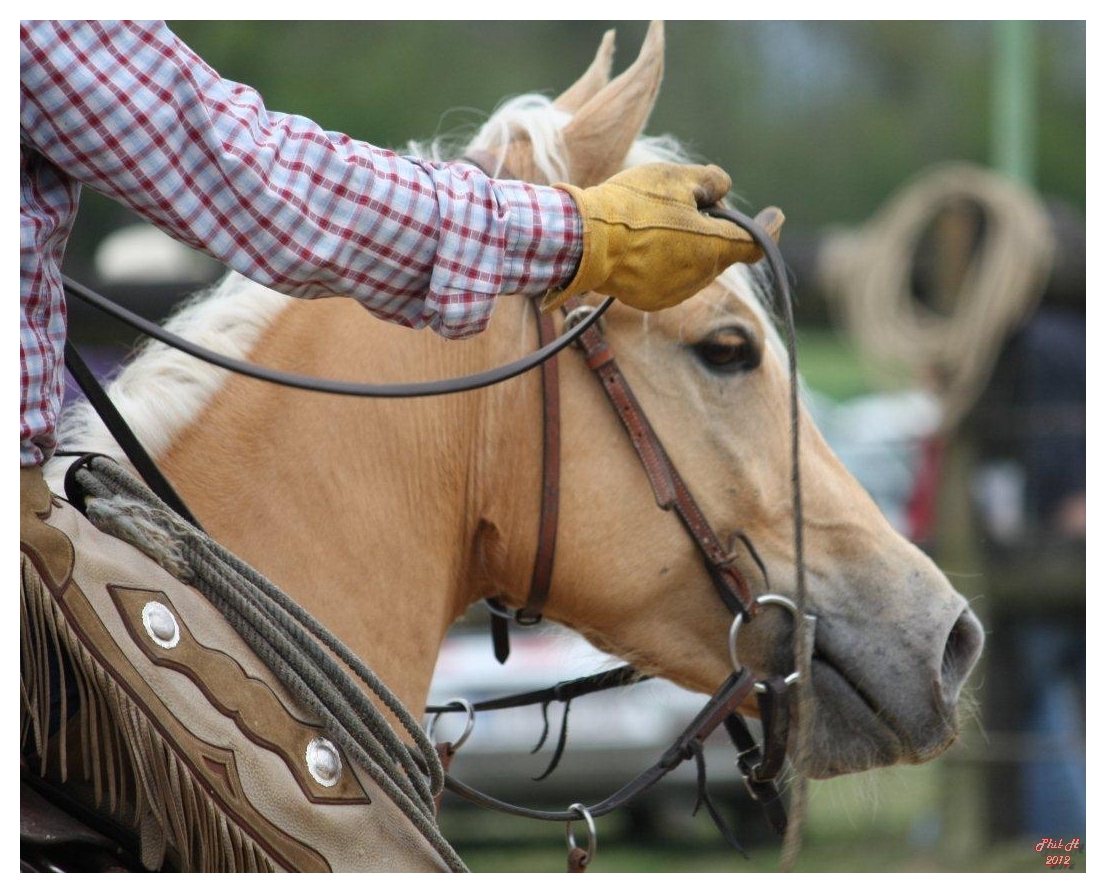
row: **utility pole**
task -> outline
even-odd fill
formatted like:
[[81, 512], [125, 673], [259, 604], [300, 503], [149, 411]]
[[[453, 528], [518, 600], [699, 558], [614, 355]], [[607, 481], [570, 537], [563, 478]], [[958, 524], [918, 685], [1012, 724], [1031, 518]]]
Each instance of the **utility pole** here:
[[1035, 23], [1027, 21], [1000, 21], [993, 24], [994, 51], [993, 56], [991, 112], [991, 164], [997, 170], [1031, 188], [1035, 183], [1037, 122], [1036, 117], [1036, 84]]

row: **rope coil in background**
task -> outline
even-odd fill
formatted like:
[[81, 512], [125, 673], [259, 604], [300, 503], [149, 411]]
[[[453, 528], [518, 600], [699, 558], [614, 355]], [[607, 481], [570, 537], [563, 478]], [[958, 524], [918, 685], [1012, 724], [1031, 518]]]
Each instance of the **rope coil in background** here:
[[[832, 305], [882, 385], [900, 384], [904, 365], [917, 383], [934, 389], [943, 406], [943, 430], [951, 431], [980, 397], [1008, 335], [1035, 309], [1051, 273], [1057, 247], [1049, 217], [1040, 198], [1029, 189], [989, 169], [965, 163], [953, 163], [926, 170], [885, 203], [869, 221], [856, 228], [831, 234], [819, 254], [818, 274]], [[922, 304], [911, 285], [917, 252], [930, 227], [943, 212], [964, 201], [981, 212], [985, 225], [959, 282], [950, 294], [940, 296], [949, 312], [943, 314]]]

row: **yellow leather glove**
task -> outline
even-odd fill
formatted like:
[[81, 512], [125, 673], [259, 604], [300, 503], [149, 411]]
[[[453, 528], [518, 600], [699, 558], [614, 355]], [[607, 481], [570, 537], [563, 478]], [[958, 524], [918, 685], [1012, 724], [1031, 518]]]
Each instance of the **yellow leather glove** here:
[[[731, 188], [731, 179], [720, 167], [655, 163], [629, 168], [597, 186], [585, 189], [561, 183], [553, 185], [571, 195], [583, 220], [583, 255], [576, 274], [566, 287], [546, 293], [540, 309], [550, 312], [572, 296], [591, 291], [613, 296], [638, 310], [653, 311], [671, 307], [694, 295], [734, 262], [755, 263], [764, 254], [746, 231], [730, 222], [707, 217], [699, 209], [721, 202]], [[769, 208], [756, 218], [776, 240], [784, 218], [778, 209]]]

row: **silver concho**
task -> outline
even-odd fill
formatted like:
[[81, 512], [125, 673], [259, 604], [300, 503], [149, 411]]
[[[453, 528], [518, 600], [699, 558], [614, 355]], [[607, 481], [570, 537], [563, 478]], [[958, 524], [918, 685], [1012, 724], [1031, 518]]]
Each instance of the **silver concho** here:
[[142, 611], [142, 619], [144, 627], [154, 643], [163, 648], [170, 649], [176, 646], [180, 639], [180, 629], [175, 617], [168, 607], [158, 602], [152, 601], [145, 604]]
[[334, 744], [325, 738], [318, 737], [311, 740], [304, 755], [308, 769], [315, 781], [326, 787], [331, 787], [338, 783], [342, 774], [342, 761], [338, 750]]

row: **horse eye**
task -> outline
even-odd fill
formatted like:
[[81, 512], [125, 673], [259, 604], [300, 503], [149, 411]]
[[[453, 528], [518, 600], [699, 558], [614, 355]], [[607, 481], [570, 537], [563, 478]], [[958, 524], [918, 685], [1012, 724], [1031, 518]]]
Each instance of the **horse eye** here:
[[759, 346], [753, 336], [743, 328], [731, 327], [712, 333], [708, 338], [694, 346], [695, 352], [703, 364], [713, 373], [729, 374], [750, 371], [758, 366], [761, 358]]

